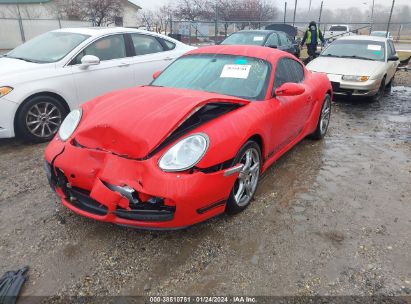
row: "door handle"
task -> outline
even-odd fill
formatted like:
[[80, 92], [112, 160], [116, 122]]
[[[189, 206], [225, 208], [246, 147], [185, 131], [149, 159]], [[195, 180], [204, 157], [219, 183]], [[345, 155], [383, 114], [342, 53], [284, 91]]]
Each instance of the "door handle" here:
[[170, 61], [175, 59], [171, 57], [167, 57], [163, 59], [166, 61]]
[[122, 67], [127, 67], [131, 64], [127, 63], [121, 63], [117, 66], [121, 68]]
[[307, 102], [310, 102], [311, 103], [313, 99], [312, 96], [310, 96], [307, 98]]

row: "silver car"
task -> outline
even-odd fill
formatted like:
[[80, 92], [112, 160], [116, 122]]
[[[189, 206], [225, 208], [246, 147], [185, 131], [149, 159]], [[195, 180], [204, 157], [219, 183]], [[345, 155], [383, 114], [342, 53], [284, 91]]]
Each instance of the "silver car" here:
[[367, 36], [351, 36], [340, 38], [332, 43], [321, 53], [319, 57], [310, 62], [307, 67], [310, 71], [326, 73], [332, 84], [333, 88], [335, 94], [341, 94], [365, 96], [371, 96], [377, 100], [382, 97], [386, 86], [390, 86], [395, 73], [399, 64], [399, 60], [392, 40], [383, 37]]

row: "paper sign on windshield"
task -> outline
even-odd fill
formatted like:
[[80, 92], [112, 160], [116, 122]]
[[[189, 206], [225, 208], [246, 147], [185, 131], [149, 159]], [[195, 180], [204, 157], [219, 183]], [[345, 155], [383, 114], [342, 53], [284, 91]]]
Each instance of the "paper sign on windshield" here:
[[232, 65], [224, 65], [223, 69], [220, 76], [222, 78], [232, 78], [243, 79], [247, 79], [251, 68], [251, 65], [238, 65], [234, 64]]
[[381, 45], [368, 45], [367, 48], [368, 50], [379, 51], [381, 50]]
[[264, 37], [262, 36], [257, 36], [253, 37], [253, 40], [256, 41], [263, 41], [264, 39]]

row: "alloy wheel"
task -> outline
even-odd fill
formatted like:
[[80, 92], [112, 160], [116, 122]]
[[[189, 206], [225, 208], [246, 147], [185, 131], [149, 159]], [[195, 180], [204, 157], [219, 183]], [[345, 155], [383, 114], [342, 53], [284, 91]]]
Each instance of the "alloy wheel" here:
[[321, 112], [320, 128], [321, 132], [322, 135], [326, 133], [329, 124], [331, 112], [331, 105], [330, 98], [327, 97], [324, 101], [324, 103]]
[[31, 107], [27, 113], [26, 118], [26, 125], [31, 134], [37, 137], [42, 138], [47, 138], [55, 134], [58, 130], [62, 122], [62, 114], [57, 106], [49, 102], [40, 102], [35, 104]]
[[259, 152], [254, 148], [252, 147], [246, 150], [241, 159], [240, 162], [244, 166], [240, 172], [233, 190], [234, 198], [235, 201], [238, 206], [242, 207], [248, 204], [255, 193], [259, 177], [260, 169], [260, 159]]

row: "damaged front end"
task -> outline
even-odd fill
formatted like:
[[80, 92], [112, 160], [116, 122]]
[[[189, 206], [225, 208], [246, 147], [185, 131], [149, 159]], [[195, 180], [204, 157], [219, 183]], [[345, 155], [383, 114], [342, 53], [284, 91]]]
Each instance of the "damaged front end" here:
[[[232, 160], [225, 160], [209, 168], [194, 168], [180, 172], [165, 172], [158, 167], [159, 160], [164, 153], [175, 141], [188, 134], [201, 125], [240, 107], [241, 103], [219, 102], [204, 102], [193, 110], [169, 131], [167, 136], [159, 143], [152, 142], [146, 148], [147, 154], [142, 157], [135, 157], [140, 154], [122, 153], [121, 147], [126, 145], [123, 134], [117, 127], [102, 122], [93, 129], [98, 130], [104, 125], [105, 134], [111, 134], [111, 138], [104, 138], [105, 145], [91, 145], [90, 142], [97, 143], [100, 135], [95, 132], [91, 141], [86, 140], [92, 135], [90, 124], [82, 130], [82, 125], [66, 142], [57, 138], [50, 143], [45, 152], [47, 176], [51, 186], [56, 192], [66, 207], [81, 215], [98, 220], [123, 225], [141, 227], [152, 229], [169, 229], [186, 227], [205, 220], [223, 212], [232, 188], [242, 166], [232, 164]], [[108, 142], [117, 144], [116, 149], [109, 149]]]

